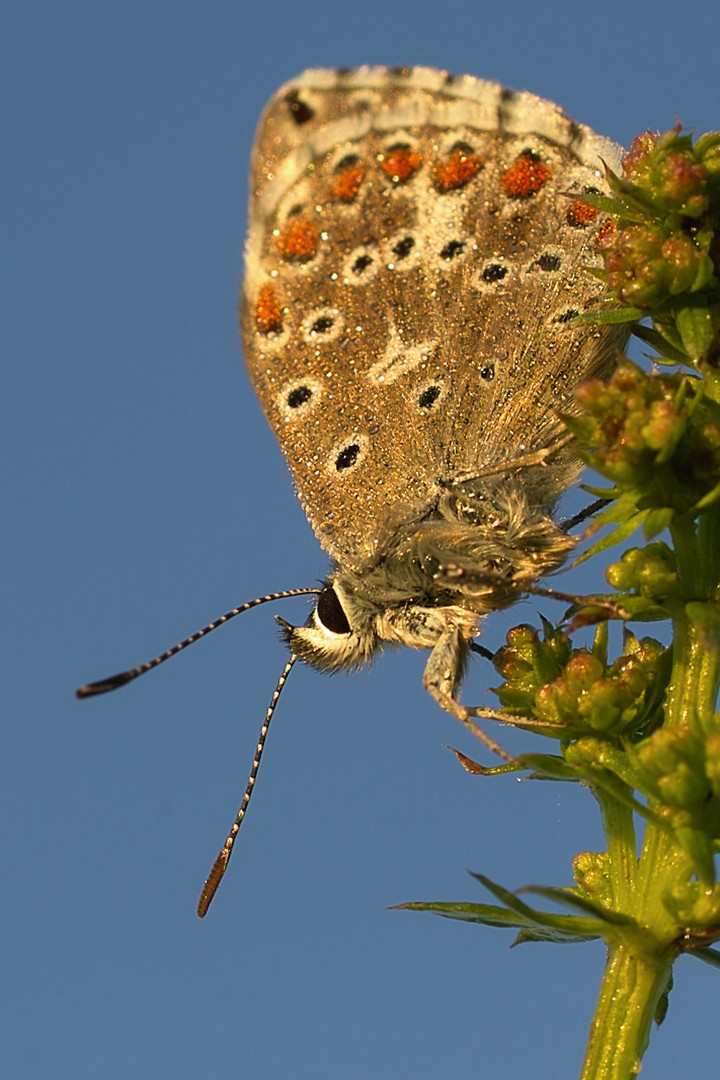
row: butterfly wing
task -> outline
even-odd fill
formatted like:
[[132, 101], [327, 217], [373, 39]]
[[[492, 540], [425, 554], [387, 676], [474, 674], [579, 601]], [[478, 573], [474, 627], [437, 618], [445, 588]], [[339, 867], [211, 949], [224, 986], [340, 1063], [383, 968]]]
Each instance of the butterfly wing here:
[[[371, 562], [394, 525], [416, 520], [434, 504], [440, 486], [554, 443], [563, 433], [555, 411], [572, 408], [572, 391], [586, 376], [610, 371], [623, 330], [574, 327], [569, 320], [596, 300], [600, 287], [584, 267], [598, 263], [595, 247], [601, 217], [581, 198], [586, 190], [607, 191], [602, 162], [618, 169], [619, 148], [569, 119], [552, 103], [468, 77], [454, 78], [430, 68], [308, 72], [279, 91], [262, 119], [253, 158], [251, 210], [241, 317], [246, 362], [258, 397], [284, 452], [308, 518], [323, 547], [340, 565], [358, 569]], [[541, 495], [547, 502], [574, 477], [574, 467], [566, 457]]]

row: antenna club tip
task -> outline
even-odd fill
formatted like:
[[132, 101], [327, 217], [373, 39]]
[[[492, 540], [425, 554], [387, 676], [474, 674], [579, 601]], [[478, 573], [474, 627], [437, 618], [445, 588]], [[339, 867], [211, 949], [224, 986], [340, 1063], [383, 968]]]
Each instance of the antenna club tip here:
[[135, 669], [105, 679], [80, 686], [75, 692], [77, 698], [82, 699], [92, 696], [100, 695], [118, 688], [133, 680], [139, 672]]

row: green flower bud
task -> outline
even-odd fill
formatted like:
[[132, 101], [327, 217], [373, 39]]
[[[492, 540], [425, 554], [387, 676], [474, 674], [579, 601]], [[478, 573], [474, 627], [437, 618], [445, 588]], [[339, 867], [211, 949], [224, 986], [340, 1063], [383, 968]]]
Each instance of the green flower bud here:
[[661, 245], [661, 255], [665, 263], [662, 281], [668, 293], [672, 296], [691, 291], [706, 284], [712, 274], [712, 264], [707, 268], [708, 258], [688, 236], [682, 233], [674, 233]]
[[599, 769], [604, 767], [604, 753], [606, 748], [604, 741], [594, 737], [587, 736], [578, 739], [567, 746], [564, 752], [565, 758], [569, 765], [574, 765], [583, 770], [595, 768]]
[[674, 554], [667, 544], [660, 542], [655, 542], [643, 548], [629, 549], [623, 553], [620, 562], [611, 565], [606, 572], [606, 578], [611, 587], [623, 592], [634, 593], [654, 601], [659, 601], [678, 592], [678, 578]]
[[610, 861], [607, 852], [593, 852], [587, 851], [578, 853], [572, 861], [574, 879], [578, 888], [590, 899], [604, 906], [611, 906], [613, 898], [612, 884], [609, 877]]
[[502, 704], [516, 712], [530, 713], [534, 711], [536, 693], [539, 687], [557, 677], [572, 652], [570, 641], [564, 633], [546, 624], [543, 640], [536, 629], [527, 625], [520, 625], [510, 630], [507, 635], [507, 644], [499, 649], [493, 659], [494, 666], [504, 680], [503, 686], [496, 690]]
[[700, 137], [697, 141], [694, 148], [695, 156], [705, 169], [710, 187], [717, 189], [720, 184], [720, 133], [714, 132]]
[[660, 229], [642, 225], [632, 225], [627, 228], [610, 233], [600, 240], [598, 245], [603, 255], [605, 268], [608, 278], [608, 283], [622, 303], [644, 309], [661, 304], [667, 295], [668, 270], [662, 248], [668, 236]]
[[653, 159], [653, 153], [658, 141], [658, 135], [647, 130], [634, 138], [628, 152], [625, 156], [622, 163], [622, 175], [624, 180], [634, 184], [648, 183]]
[[647, 636], [639, 640], [631, 631], [626, 631], [624, 641], [624, 655], [649, 668], [655, 670], [661, 657], [665, 652], [664, 646], [657, 640]]
[[678, 924], [694, 928], [707, 927], [717, 928], [720, 923], [720, 885], [710, 885], [697, 881], [686, 881], [675, 884], [664, 899], [665, 905]]
[[707, 797], [708, 791], [704, 776], [695, 771], [690, 763], [680, 760], [676, 765], [672, 773], [659, 777], [657, 781], [658, 796], [668, 805], [686, 808], [703, 803]]
[[686, 217], [697, 218], [706, 212], [709, 206], [709, 196], [707, 188], [708, 175], [704, 166], [696, 161], [692, 151], [670, 154], [657, 166], [656, 179], [659, 189], [659, 195], [668, 210], [682, 215]]
[[667, 451], [675, 447], [685, 430], [686, 422], [686, 414], [682, 411], [678, 411], [674, 402], [668, 399], [652, 402], [647, 409], [647, 421], [642, 425], [641, 432], [644, 444], [648, 448], [660, 451]]
[[[638, 763], [651, 789], [668, 807], [689, 810], [703, 806], [711, 791], [705, 772], [704, 764], [703, 743], [687, 728], [660, 728], [638, 745], [636, 752]], [[677, 828], [682, 823], [673, 812], [673, 826]], [[683, 825], [692, 825], [692, 819], [682, 820]]]
[[[580, 387], [576, 393], [577, 404], [589, 414], [579, 419], [565, 415], [564, 420], [571, 431], [594, 450], [585, 453], [585, 460], [621, 489], [634, 490], [636, 501], [646, 515], [647, 535], [651, 536], [670, 523], [675, 513], [686, 513], [717, 486], [720, 469], [720, 404], [704, 393], [696, 381], [683, 376], [647, 375], [625, 360], [605, 387], [592, 380]], [[660, 571], [660, 567], [653, 567], [652, 574]], [[618, 579], [614, 584], [623, 588]]]

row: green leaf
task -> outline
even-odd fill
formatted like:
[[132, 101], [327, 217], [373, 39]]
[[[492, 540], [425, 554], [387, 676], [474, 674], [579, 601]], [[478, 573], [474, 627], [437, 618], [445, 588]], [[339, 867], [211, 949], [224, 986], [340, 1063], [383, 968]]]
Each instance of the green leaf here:
[[687, 853], [692, 861], [699, 880], [709, 886], [715, 884], [715, 868], [713, 854], [713, 843], [709, 836], [699, 829], [688, 826], [675, 827], [675, 834], [679, 843]]
[[633, 328], [633, 334], [654, 349], [663, 358], [670, 362], [687, 365], [690, 359], [687, 353], [674, 344], [662, 333], [656, 329], [639, 324]]
[[605, 309], [600, 311], [583, 313], [576, 316], [570, 321], [572, 325], [582, 326], [597, 325], [611, 325], [635, 322], [648, 316], [648, 312], [642, 308], [628, 307]]
[[676, 510], [671, 507], [658, 507], [649, 511], [646, 516], [643, 527], [644, 534], [647, 539], [651, 539], [670, 526], [676, 514]]
[[542, 886], [526, 886], [521, 891], [535, 894], [560, 905], [576, 909], [600, 921], [616, 926], [632, 926], [637, 928], [637, 922], [627, 915], [605, 908], [572, 889]]
[[631, 536], [637, 529], [641, 528], [647, 515], [647, 510], [638, 510], [636, 506], [637, 495], [635, 491], [623, 493], [611, 505], [597, 515], [596, 520], [599, 525], [615, 524], [616, 528], [597, 541], [572, 564], [573, 568], [591, 557], [623, 542]]
[[389, 910], [409, 910], [430, 913], [454, 920], [507, 929], [512, 928], [520, 931], [513, 944], [536, 941], [565, 944], [593, 940], [603, 936], [605, 929], [602, 921], [572, 916], [537, 913], [534, 919], [497, 905], [460, 902], [410, 902], [395, 906]]
[[719, 483], [702, 497], [696, 504], [695, 508], [698, 513], [706, 510], [710, 508], [720, 501], [720, 483]]
[[557, 944], [580, 944], [587, 941], [597, 940], [602, 937], [601, 933], [583, 933], [575, 932], [569, 933], [549, 928], [533, 927], [519, 932], [513, 943], [513, 947], [520, 944], [534, 942]]
[[686, 306], [677, 311], [675, 317], [683, 345], [691, 359], [698, 361], [708, 352], [713, 343], [714, 335], [712, 316], [709, 307], [704, 306]]
[[427, 912], [458, 920], [505, 928], [525, 928], [532, 925], [530, 921], [519, 916], [503, 907], [486, 904], [477, 904], [462, 902], [409, 902], [392, 907], [388, 910], [407, 910]]
[[720, 952], [710, 947], [702, 947], [696, 949], [688, 950], [686, 954], [696, 957], [709, 965], [720, 969]]
[[471, 875], [499, 899], [516, 915], [529, 923], [571, 935], [594, 936], [602, 935], [605, 929], [603, 922], [596, 919], [586, 919], [575, 916], [568, 916], [538, 911], [522, 901], [516, 894], [506, 889], [485, 876], [471, 871]]
[[587, 192], [582, 194], [582, 201], [593, 207], [606, 213], [617, 215], [622, 213], [624, 208], [621, 202], [614, 198], [600, 193], [591, 192]]
[[524, 768], [531, 770], [533, 779], [580, 782], [585, 779], [580, 771], [567, 764], [560, 756], [528, 753], [521, 755], [520, 759]]
[[669, 1005], [669, 996], [673, 986], [673, 979], [672, 970], [670, 970], [665, 988], [657, 1001], [653, 1018], [657, 1028], [663, 1023], [666, 1017]]

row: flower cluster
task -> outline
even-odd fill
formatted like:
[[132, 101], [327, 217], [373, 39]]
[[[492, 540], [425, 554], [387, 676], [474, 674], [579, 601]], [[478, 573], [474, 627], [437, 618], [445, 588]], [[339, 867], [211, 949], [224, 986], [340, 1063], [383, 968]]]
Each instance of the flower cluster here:
[[617, 227], [604, 233], [599, 242], [605, 265], [604, 276], [616, 299], [627, 308], [625, 316], [629, 321], [650, 313], [670, 358], [718, 364], [717, 340], [720, 316], [720, 134], [708, 134], [694, 142], [677, 127], [660, 137], [646, 132], [635, 139], [623, 163], [623, 177], [609, 176], [616, 203], [604, 203], [602, 208], [615, 210]]
[[635, 507], [642, 511], [647, 534], [651, 535], [669, 525], [674, 515], [695, 512], [720, 498], [720, 405], [705, 392], [703, 383], [689, 375], [649, 375], [628, 361], [623, 361], [608, 384], [592, 379], [578, 389], [576, 399], [586, 415], [564, 418], [568, 426], [582, 443], [591, 448], [582, 453], [583, 459], [615, 485], [613, 495], [633, 491]]
[[494, 664], [506, 682], [496, 692], [504, 706], [519, 714], [532, 716], [538, 723], [537, 731], [565, 739], [581, 737], [585, 733], [602, 733], [613, 741], [637, 738], [659, 722], [658, 709], [662, 702], [667, 676], [665, 649], [652, 638], [637, 639], [633, 634], [625, 634], [625, 653], [610, 664], [605, 655], [605, 627], [600, 628], [594, 650], [573, 649], [565, 633], [546, 624], [544, 638], [532, 627], [522, 626], [509, 631], [507, 643], [495, 656]]

